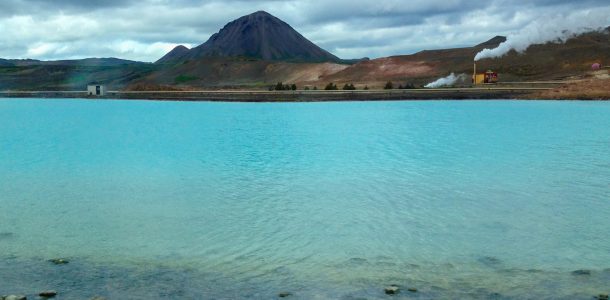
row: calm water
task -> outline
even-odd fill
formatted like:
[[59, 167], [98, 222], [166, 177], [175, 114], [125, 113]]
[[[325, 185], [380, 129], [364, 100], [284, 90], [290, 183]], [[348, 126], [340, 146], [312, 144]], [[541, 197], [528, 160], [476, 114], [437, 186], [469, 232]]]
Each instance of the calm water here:
[[[589, 299], [610, 289], [610, 102], [546, 102], [470, 101], [272, 104], [54, 100], [0, 100], [0, 294], [16, 293], [33, 294], [49, 288], [60, 291], [59, 299], [86, 299], [96, 295], [117, 299], [234, 299], [242, 298], [273, 299], [281, 291], [291, 292], [294, 299], [385, 299], [383, 287], [392, 283], [404, 287], [397, 299]], [[66, 256], [72, 263], [56, 267], [45, 260]], [[573, 275], [572, 270], [590, 270], [590, 275]], [[407, 292], [406, 287], [417, 287], [418, 293]]]

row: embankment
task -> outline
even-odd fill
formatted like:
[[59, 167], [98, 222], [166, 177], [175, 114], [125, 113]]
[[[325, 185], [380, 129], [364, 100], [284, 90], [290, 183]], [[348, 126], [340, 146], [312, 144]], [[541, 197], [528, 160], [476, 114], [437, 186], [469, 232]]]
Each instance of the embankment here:
[[12, 91], [0, 92], [0, 97], [23, 98], [76, 98], [109, 99], [158, 100], [183, 101], [224, 101], [247, 102], [306, 102], [329, 101], [364, 101], [387, 100], [407, 100], [492, 99], [523, 99], [528, 97], [531, 93], [546, 90], [546, 88], [514, 88], [483, 87], [477, 88], [426, 89], [353, 91], [284, 91], [280, 92], [272, 91], [112, 91], [101, 97], [89, 97], [86, 92], [62, 91]]

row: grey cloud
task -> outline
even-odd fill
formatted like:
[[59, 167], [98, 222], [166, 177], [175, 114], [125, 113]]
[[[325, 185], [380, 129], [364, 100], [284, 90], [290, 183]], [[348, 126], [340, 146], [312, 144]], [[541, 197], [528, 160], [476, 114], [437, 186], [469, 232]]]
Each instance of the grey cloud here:
[[112, 56], [151, 61], [158, 59], [167, 49], [177, 44], [197, 45], [202, 43], [229, 21], [257, 10], [265, 10], [281, 18], [307, 37], [340, 57], [348, 58], [366, 56], [372, 57], [412, 53], [422, 49], [463, 46], [478, 43], [498, 34], [508, 34], [542, 16], [581, 10], [592, 10], [610, 7], [608, 0], [585, 0], [577, 2], [570, 0], [516, 0], [511, 2], [496, 0], [477, 2], [469, 0], [415, 0], [407, 2], [402, 0], [334, 0], [297, 0], [285, 1], [263, 0], [246, 1], [242, 0], [215, 1], [193, 0], [89, 0], [1, 0], [0, 8], [0, 57], [15, 58], [29, 57], [48, 59]]

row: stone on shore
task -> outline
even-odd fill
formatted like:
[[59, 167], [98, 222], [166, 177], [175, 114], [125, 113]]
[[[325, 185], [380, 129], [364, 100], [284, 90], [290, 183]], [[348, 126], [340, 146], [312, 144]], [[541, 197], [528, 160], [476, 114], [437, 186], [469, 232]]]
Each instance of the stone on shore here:
[[400, 290], [398, 286], [396, 285], [390, 285], [392, 286], [385, 287], [384, 292], [385, 290], [385, 294], [389, 295], [393, 295], [399, 293]]
[[47, 290], [49, 291], [44, 291], [39, 293], [39, 296], [45, 298], [52, 298], [56, 296], [57, 294], [57, 292], [53, 290]]

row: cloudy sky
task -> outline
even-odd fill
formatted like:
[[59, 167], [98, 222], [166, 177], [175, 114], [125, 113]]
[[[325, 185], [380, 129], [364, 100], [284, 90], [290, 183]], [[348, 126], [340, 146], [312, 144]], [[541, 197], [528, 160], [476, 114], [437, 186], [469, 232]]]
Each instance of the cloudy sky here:
[[497, 35], [509, 35], [533, 23], [547, 20], [561, 24], [561, 20], [567, 17], [587, 19], [590, 12], [610, 16], [610, 0], [489, 0], [483, 1], [441, 0], [290, 0], [245, 1], [158, 0], [0, 0], [0, 58], [66, 59], [92, 57], [115, 57], [144, 61], [155, 61], [179, 43], [189, 47], [201, 44], [228, 22], [242, 16], [262, 9], [284, 20], [309, 39], [341, 58], [377, 57], [413, 53], [423, 49], [433, 49], [474, 45]]

